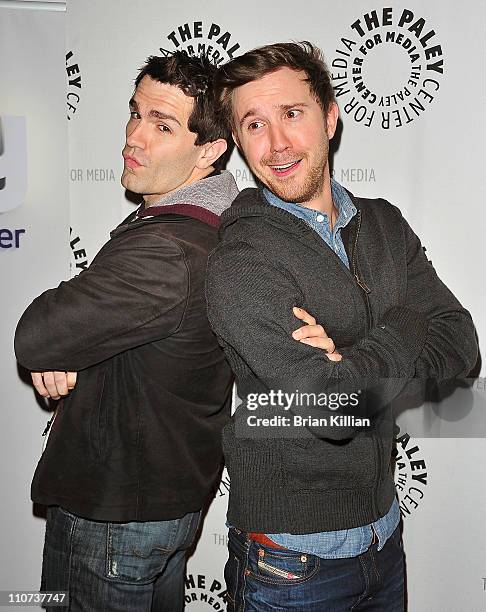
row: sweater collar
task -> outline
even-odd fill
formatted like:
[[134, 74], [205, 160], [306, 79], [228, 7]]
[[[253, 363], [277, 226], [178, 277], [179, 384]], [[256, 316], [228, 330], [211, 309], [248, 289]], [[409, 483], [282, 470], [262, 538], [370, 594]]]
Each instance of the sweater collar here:
[[143, 203], [133, 219], [149, 218], [164, 214], [180, 214], [197, 219], [214, 227], [218, 227], [220, 223], [220, 216], [231, 204], [238, 194], [236, 183], [230, 172], [224, 171], [220, 173], [214, 173], [205, 178], [169, 193], [152, 206], [145, 208]]
[[[269, 204], [265, 197], [262, 186], [255, 188], [247, 188], [241, 191], [231, 206], [225, 211], [221, 217], [220, 235], [223, 235], [228, 228], [240, 218], [260, 217], [291, 232], [299, 234], [305, 234], [313, 231], [311, 227], [303, 220], [295, 216], [286, 210], [273, 205]], [[361, 207], [358, 200], [354, 197], [352, 193], [340, 186], [346, 192], [350, 199], [353, 206], [359, 211]], [[354, 215], [351, 221], [355, 221], [357, 215]]]

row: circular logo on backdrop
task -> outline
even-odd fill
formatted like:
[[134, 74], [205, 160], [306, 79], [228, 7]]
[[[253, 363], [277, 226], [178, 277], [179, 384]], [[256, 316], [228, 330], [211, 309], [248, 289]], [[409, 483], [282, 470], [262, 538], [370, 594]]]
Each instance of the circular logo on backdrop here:
[[193, 607], [201, 610], [201, 603], [207, 604], [203, 607], [211, 610], [224, 611], [228, 602], [227, 596], [227, 592], [221, 581], [205, 574], [188, 574], [185, 579], [185, 602], [186, 606], [196, 603], [198, 605]]
[[[167, 39], [175, 49], [185, 51], [190, 55], [205, 55], [217, 65], [219, 65], [233, 58], [240, 46], [234, 39], [231, 33], [223, 26], [214, 22], [201, 20], [185, 23], [176, 27], [167, 35]], [[163, 54], [166, 50], [161, 47], [160, 50]]]
[[443, 51], [435, 29], [429, 19], [408, 8], [388, 7], [373, 10], [361, 16], [351, 24], [349, 30], [341, 39], [335, 51], [330, 67], [334, 91], [342, 112], [364, 127], [378, 127], [385, 130], [403, 127], [413, 122], [426, 112], [437, 97], [444, 71]]
[[69, 51], [66, 55], [67, 92], [67, 119], [70, 121], [76, 112], [79, 105], [82, 85], [81, 80], [81, 73], [77, 62], [74, 56], [73, 51]]
[[428, 475], [426, 462], [419, 446], [414, 439], [412, 439], [408, 433], [402, 433], [395, 439], [396, 445], [393, 454], [393, 458], [395, 465], [395, 483], [398, 495], [402, 517], [410, 516], [420, 505], [424, 497], [428, 481]]

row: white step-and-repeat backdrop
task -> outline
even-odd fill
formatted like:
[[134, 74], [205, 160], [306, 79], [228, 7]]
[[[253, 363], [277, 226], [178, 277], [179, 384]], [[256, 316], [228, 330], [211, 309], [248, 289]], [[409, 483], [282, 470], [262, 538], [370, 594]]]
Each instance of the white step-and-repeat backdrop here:
[[[486, 85], [483, 74], [486, 40], [483, 34], [486, 5], [478, 0], [460, 6], [450, 0], [420, 0], [393, 2], [308, 0], [304, 3], [249, 0], [240, 5], [213, 1], [173, 3], [156, 0], [70, 0], [66, 12], [4, 9], [8, 2], [0, 2], [0, 74], [2, 85], [0, 160], [0, 249], [3, 285], [1, 342], [3, 407], [1, 560], [2, 574], [0, 589], [38, 587], [44, 520], [34, 517], [27, 491], [40, 448], [37, 431], [42, 431], [46, 415], [19, 377], [12, 352], [12, 332], [24, 306], [42, 290], [68, 277], [69, 245], [72, 275], [84, 270], [116, 224], [133, 209], [120, 184], [124, 130], [135, 76], [148, 55], [176, 49], [207, 53], [219, 64], [261, 43], [307, 39], [321, 46], [330, 67], [343, 123], [334, 160], [334, 177], [358, 196], [382, 196], [399, 206], [421, 239], [437, 271], [473, 315], [480, 341], [486, 336], [484, 277], [486, 221], [483, 139], [486, 135]], [[416, 407], [399, 415], [400, 433], [397, 440], [396, 481], [402, 510], [408, 573], [409, 610], [415, 612], [480, 611], [486, 609], [486, 531], [483, 518], [486, 502], [483, 467], [486, 452], [485, 383], [480, 377], [468, 388], [457, 390], [439, 402], [415, 402]], [[223, 569], [226, 556], [225, 514], [229, 485], [226, 473], [206, 518], [203, 534], [188, 567], [186, 598], [188, 611], [225, 609]], [[253, 178], [236, 152], [228, 164], [241, 188], [253, 185]]]
[[64, 71], [66, 40], [65, 35], [66, 15], [61, 6], [53, 3], [52, 10], [46, 10], [24, 8], [2, 1], [0, 5], [0, 277], [1, 281], [0, 370], [1, 405], [0, 416], [1, 445], [0, 450], [1, 497], [0, 508], [0, 590], [24, 589], [35, 590], [39, 588], [44, 521], [29, 500], [30, 481], [42, 448], [41, 435], [49, 415], [45, 405], [35, 397], [24, 372], [19, 372], [13, 353], [13, 334], [20, 314], [35, 296], [69, 276], [69, 208], [67, 139]]

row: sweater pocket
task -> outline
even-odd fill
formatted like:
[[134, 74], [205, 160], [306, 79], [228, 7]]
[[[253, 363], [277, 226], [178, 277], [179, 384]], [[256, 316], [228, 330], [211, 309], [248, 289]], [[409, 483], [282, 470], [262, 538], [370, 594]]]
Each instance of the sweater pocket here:
[[317, 490], [349, 490], [369, 487], [379, 479], [379, 459], [377, 455], [376, 439], [368, 433], [361, 433], [350, 440], [334, 441], [319, 439], [310, 440], [305, 447], [301, 444], [287, 443], [282, 444], [282, 466], [287, 482], [288, 488], [293, 491]]

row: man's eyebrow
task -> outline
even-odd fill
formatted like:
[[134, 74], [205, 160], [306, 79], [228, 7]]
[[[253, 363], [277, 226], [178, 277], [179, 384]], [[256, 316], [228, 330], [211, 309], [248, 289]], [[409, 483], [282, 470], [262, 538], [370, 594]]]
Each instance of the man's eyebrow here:
[[257, 111], [254, 109], [249, 109], [241, 119], [239, 122], [240, 128], [244, 125], [243, 124], [247, 118], [253, 116], [257, 114]]
[[[304, 102], [295, 102], [288, 104], [278, 104], [274, 106], [274, 108], [284, 110], [289, 110], [293, 108], [300, 107], [308, 107], [309, 105]], [[248, 110], [239, 122], [240, 128], [242, 127], [245, 120], [249, 118], [258, 114], [258, 110], [253, 108]]]
[[283, 110], [289, 110], [298, 107], [306, 107], [310, 106], [307, 103], [303, 102], [295, 102], [291, 104], [280, 104], [275, 107], [282, 109]]
[[[149, 110], [148, 116], [163, 120], [168, 120], [172, 121], [181, 126], [180, 122], [175, 116], [159, 111], [155, 109]], [[132, 110], [138, 111], [138, 105], [135, 99], [131, 98], [129, 102], [129, 108], [134, 109]]]
[[179, 120], [174, 116], [154, 109], [151, 109], [148, 114], [150, 117], [154, 117], [158, 119], [165, 120], [169, 120], [174, 122], [180, 126], [181, 126], [181, 124]]

